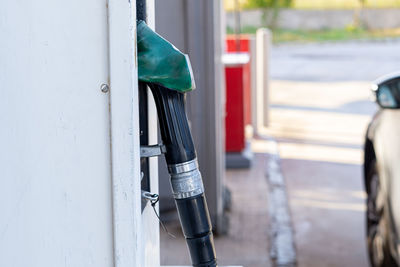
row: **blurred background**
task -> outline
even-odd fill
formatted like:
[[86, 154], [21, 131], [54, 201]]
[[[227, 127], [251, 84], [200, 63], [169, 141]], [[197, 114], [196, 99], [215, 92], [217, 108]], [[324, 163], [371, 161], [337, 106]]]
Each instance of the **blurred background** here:
[[[366, 196], [362, 169], [365, 137], [368, 124], [379, 107], [371, 100], [371, 82], [378, 77], [400, 69], [400, 0], [354, 0], [350, 1], [298, 0], [249, 0], [199, 1], [156, 0], [156, 30], [191, 56], [198, 89], [189, 95], [188, 112], [196, 142], [214, 228], [217, 253], [220, 265], [267, 266], [369, 266], [366, 236]], [[173, 238], [161, 229], [161, 264], [189, 264], [189, 258], [181, 253], [186, 249], [168, 187], [160, 186], [161, 216], [167, 227], [177, 238]], [[167, 183], [167, 173], [160, 164], [160, 184]], [[165, 9], [177, 14], [181, 11], [185, 16], [173, 16]]]
[[[190, 266], [189, 254], [178, 218], [162, 147], [154, 98], [146, 85], [138, 83], [138, 47], [137, 20], [146, 20], [148, 26], [190, 57], [197, 89], [186, 94], [186, 111], [195, 144], [214, 233], [219, 266], [268, 267], [341, 267], [368, 266], [371, 256], [375, 267], [400, 265], [400, 0], [85, 0], [54, 1], [50, 0], [0, 1], [0, 32], [4, 33], [0, 46], [0, 267], [7, 267], [91, 267], [134, 267]], [[371, 84], [377, 77], [398, 71], [398, 73]]]

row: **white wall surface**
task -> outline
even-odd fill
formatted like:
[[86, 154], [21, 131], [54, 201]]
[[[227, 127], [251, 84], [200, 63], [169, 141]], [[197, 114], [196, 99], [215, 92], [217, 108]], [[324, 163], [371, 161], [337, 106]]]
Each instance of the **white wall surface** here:
[[[141, 266], [150, 267], [160, 267], [160, 234], [159, 221], [155, 214], [153, 209], [149, 202], [148, 202], [142, 213], [142, 229], [141, 229], [143, 249], [142, 262]], [[157, 112], [153, 96], [149, 88], [148, 91], [148, 138], [149, 144], [158, 144], [158, 125]], [[158, 157], [150, 157], [149, 163], [150, 192], [157, 194], [159, 193], [158, 173]], [[146, 0], [147, 16], [147, 25], [153, 29], [154, 29], [155, 19], [154, 13], [155, 9], [154, 0]], [[155, 207], [156, 210], [159, 214], [159, 202]], [[163, 164], [165, 165], [164, 155], [161, 155], [162, 160], [164, 160]]]
[[[115, 45], [120, 51], [109, 56], [108, 39], [109, 29], [106, 0], [66, 1], [36, 0], [17, 1], [5, 0], [0, 2], [0, 30], [2, 34], [0, 48], [0, 266], [9, 267], [61, 266], [82, 267], [123, 266], [134, 266], [133, 262], [139, 262], [135, 253], [129, 249], [138, 249], [138, 238], [135, 231], [141, 227], [133, 222], [135, 211], [134, 204], [139, 200], [140, 207], [139, 187], [133, 188], [140, 169], [134, 167], [139, 151], [133, 149], [134, 142], [139, 143], [136, 134], [138, 123], [132, 121], [138, 97], [133, 92], [136, 80], [132, 72], [136, 67], [132, 34], [135, 30], [134, 10], [127, 1], [120, 4], [110, 1], [114, 13], [110, 16], [120, 18], [111, 22], [110, 33], [126, 38], [126, 43]], [[110, 93], [101, 93], [100, 84], [109, 82], [110, 78], [116, 90], [112, 98], [116, 106], [121, 96], [127, 101], [118, 104], [123, 107], [126, 103], [128, 112], [110, 129]], [[116, 146], [126, 147], [126, 150], [111, 150], [110, 131], [119, 141]], [[109, 65], [122, 75], [127, 74], [122, 78], [109, 73]], [[116, 117], [122, 111], [111, 107]], [[122, 33], [112, 31], [112, 27], [121, 29]], [[114, 260], [114, 248], [119, 257]], [[125, 184], [131, 186], [126, 190]], [[131, 229], [122, 233], [123, 229]]]

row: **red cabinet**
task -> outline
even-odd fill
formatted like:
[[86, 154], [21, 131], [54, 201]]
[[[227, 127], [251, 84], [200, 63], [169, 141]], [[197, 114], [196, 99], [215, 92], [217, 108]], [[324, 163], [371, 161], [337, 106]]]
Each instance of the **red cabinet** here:
[[236, 64], [238, 65], [225, 66], [226, 84], [226, 145], [226, 152], [240, 152], [244, 149], [245, 145], [245, 118], [244, 105], [245, 107], [244, 98], [244, 89], [243, 74], [244, 68], [243, 64]]

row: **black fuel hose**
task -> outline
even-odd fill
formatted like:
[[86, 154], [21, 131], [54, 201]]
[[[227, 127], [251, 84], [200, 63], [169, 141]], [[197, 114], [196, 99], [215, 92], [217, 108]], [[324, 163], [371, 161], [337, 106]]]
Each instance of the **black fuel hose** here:
[[196, 153], [185, 111], [185, 93], [180, 92], [166, 88], [160, 85], [152, 83], [147, 83], [151, 90], [155, 100], [158, 114], [162, 140], [166, 148], [165, 158], [168, 166], [168, 170], [171, 176], [171, 185], [177, 208], [182, 229], [184, 235], [188, 246], [193, 266], [200, 267], [217, 267], [216, 255], [214, 246], [211, 222], [206, 201], [201, 175], [198, 168]]

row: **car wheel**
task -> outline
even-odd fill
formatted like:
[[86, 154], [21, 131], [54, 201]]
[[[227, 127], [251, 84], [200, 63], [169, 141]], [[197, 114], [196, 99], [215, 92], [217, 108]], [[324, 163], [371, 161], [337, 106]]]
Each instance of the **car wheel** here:
[[388, 246], [388, 242], [387, 223], [384, 214], [385, 210], [384, 205], [380, 204], [378, 200], [380, 188], [379, 176], [376, 164], [376, 160], [373, 160], [370, 165], [367, 178], [367, 210], [366, 214], [367, 228], [367, 241], [369, 257], [371, 266], [376, 267], [396, 267], [398, 266], [391, 255]]

